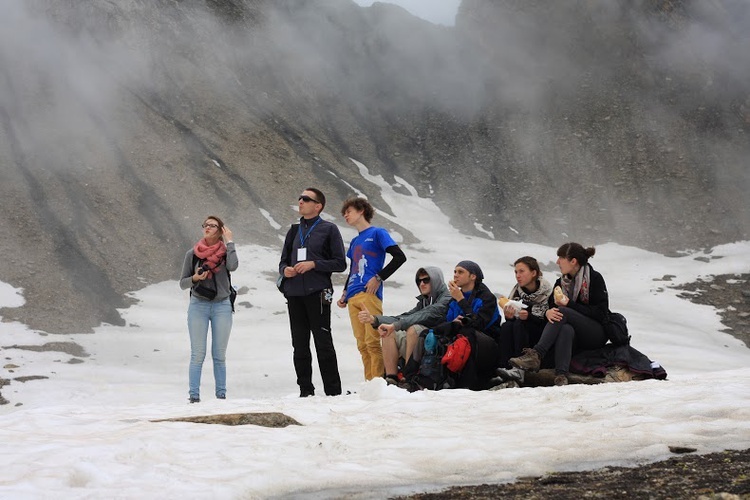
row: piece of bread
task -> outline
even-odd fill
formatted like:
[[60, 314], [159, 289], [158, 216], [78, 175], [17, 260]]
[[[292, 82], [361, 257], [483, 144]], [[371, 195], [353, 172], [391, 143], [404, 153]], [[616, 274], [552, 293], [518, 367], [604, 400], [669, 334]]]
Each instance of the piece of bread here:
[[554, 294], [555, 300], [560, 301], [566, 300], [565, 299], [565, 295], [560, 286], [556, 286], [554, 289]]
[[500, 308], [504, 308], [506, 304], [507, 304], [509, 300], [507, 297], [502, 296], [498, 299], [498, 303], [500, 307]]

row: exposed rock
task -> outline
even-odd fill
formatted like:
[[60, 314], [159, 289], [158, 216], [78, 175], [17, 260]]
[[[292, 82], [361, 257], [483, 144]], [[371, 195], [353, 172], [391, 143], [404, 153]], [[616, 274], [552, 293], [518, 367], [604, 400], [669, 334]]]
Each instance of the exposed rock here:
[[[673, 287], [685, 291], [678, 296], [696, 303], [710, 305], [716, 307], [721, 317], [722, 323], [726, 326], [725, 331], [744, 342], [746, 346], [750, 348], [750, 325], [746, 319], [750, 313], [750, 303], [745, 295], [746, 289], [750, 280], [750, 274], [742, 274], [740, 275], [727, 275], [707, 276], [696, 282]], [[718, 284], [721, 286], [710, 286]]]
[[[10, 237], [0, 244], [7, 260], [2, 280], [24, 289], [25, 306], [0, 310], [2, 316], [51, 333], [86, 332], [102, 322], [124, 325], [117, 310], [133, 303], [125, 294], [148, 284], [177, 278], [185, 252], [199, 235], [199, 223], [209, 212], [224, 216], [239, 241], [275, 245], [296, 214], [290, 208], [301, 188], [313, 183], [328, 193], [330, 214], [355, 190], [365, 193], [382, 213], [390, 210], [376, 187], [363, 180], [351, 157], [394, 185], [404, 178], [422, 197], [431, 197], [462, 231], [479, 236], [475, 221], [498, 239], [558, 245], [566, 239], [591, 244], [614, 241], [665, 252], [750, 238], [750, 210], [746, 161], [750, 148], [750, 96], [747, 89], [748, 60], [735, 34], [744, 32], [748, 14], [734, 2], [629, 2], [474, 0], [462, 2], [455, 29], [432, 25], [381, 3], [365, 9], [347, 0], [320, 2], [249, 0], [245, 1], [177, 2], [170, 0], [87, 2], [75, 0], [12, 0], [4, 3], [0, 24], [0, 64], [4, 78], [0, 93], [0, 225]], [[376, 222], [399, 231], [408, 243], [413, 237], [381, 216]], [[268, 210], [280, 229], [259, 211]]]
[[50, 342], [42, 345], [19, 345], [3, 346], [2, 349], [17, 349], [40, 352], [57, 351], [62, 352], [79, 357], [88, 357], [89, 355], [80, 345], [73, 342]]
[[151, 422], [164, 422], [168, 421], [179, 422], [189, 422], [207, 424], [216, 424], [233, 426], [240, 425], [255, 425], [274, 428], [282, 428], [291, 425], [302, 425], [294, 419], [284, 414], [276, 412], [270, 412], [266, 413], [241, 413], [201, 416], [175, 418], [155, 420]]
[[33, 376], [26, 376], [16, 377], [12, 380], [17, 381], [23, 383], [30, 381], [39, 380], [45, 380], [50, 378], [47, 376], [35, 375], [31, 375]]
[[697, 449], [692, 447], [678, 446], [669, 446], [669, 450], [673, 453], [678, 454], [692, 453], [697, 451]]
[[723, 452], [700, 455], [686, 455], [635, 467], [607, 467], [591, 471], [555, 473], [541, 477], [523, 478], [509, 484], [453, 487], [440, 492], [419, 494], [396, 498], [415, 500], [487, 500], [500, 498], [505, 499], [544, 500], [552, 498], [562, 500], [577, 500], [583, 498], [625, 500], [636, 498], [646, 498], [654, 500], [689, 499], [731, 499], [750, 500], [750, 476], [746, 473], [750, 467], [750, 450], [729, 450]]

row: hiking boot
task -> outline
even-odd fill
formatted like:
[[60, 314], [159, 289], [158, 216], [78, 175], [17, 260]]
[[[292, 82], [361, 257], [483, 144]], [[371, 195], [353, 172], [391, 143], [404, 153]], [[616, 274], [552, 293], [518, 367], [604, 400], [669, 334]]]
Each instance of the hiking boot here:
[[388, 385], [398, 385], [399, 383], [398, 376], [396, 375], [385, 375], [385, 380]]
[[511, 358], [509, 361], [513, 367], [534, 372], [539, 370], [541, 363], [541, 359], [539, 354], [536, 350], [529, 348], [524, 348], [522, 356], [515, 358]]
[[304, 398], [314, 396], [314, 390], [305, 389], [301, 389], [299, 398]]
[[554, 381], [554, 385], [557, 386], [564, 386], [569, 384], [568, 377], [564, 374], [559, 374], [555, 376]]
[[515, 381], [519, 383], [519, 384], [524, 382], [525, 375], [525, 371], [519, 368], [512, 368], [508, 369], [504, 368], [498, 368], [496, 371], [496, 375], [504, 381]]
[[215, 396], [217, 397], [215, 398], [220, 399], [226, 399], [226, 395], [224, 394], [219, 394]]
[[197, 396], [190, 396], [189, 399], [189, 403], [198, 403], [200, 402], [200, 398]]

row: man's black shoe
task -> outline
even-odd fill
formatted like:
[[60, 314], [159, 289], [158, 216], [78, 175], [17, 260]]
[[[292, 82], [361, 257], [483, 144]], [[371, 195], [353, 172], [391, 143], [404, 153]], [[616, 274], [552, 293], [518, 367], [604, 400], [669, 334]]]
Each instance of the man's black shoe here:
[[310, 390], [302, 389], [300, 392], [300, 397], [303, 398], [307, 397], [314, 396], [314, 390]]

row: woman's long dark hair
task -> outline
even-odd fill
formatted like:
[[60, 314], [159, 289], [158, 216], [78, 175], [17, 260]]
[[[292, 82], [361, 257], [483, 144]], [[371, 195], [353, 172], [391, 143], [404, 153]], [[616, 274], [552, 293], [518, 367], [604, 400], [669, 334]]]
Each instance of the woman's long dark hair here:
[[595, 254], [595, 248], [593, 247], [584, 248], [580, 243], [570, 242], [560, 246], [557, 251], [557, 256], [570, 260], [574, 258], [577, 260], [578, 264], [582, 266], [588, 263], [589, 258]]

